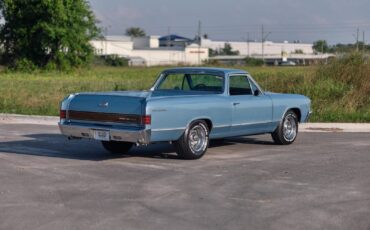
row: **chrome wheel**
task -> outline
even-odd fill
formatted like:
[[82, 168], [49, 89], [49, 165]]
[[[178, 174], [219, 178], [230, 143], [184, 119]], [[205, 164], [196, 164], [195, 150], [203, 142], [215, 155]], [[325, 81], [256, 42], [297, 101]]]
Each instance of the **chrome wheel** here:
[[209, 143], [209, 134], [210, 130], [208, 125], [205, 121], [201, 120], [196, 120], [191, 123], [180, 138], [176, 141], [174, 143], [175, 148], [177, 153], [181, 158], [186, 159], [198, 159], [202, 157], [206, 153]]
[[192, 128], [189, 132], [188, 137], [188, 141], [189, 147], [194, 154], [202, 154], [207, 147], [208, 143], [208, 135], [206, 127], [204, 127], [204, 125], [200, 123], [196, 125], [192, 127]]
[[291, 114], [289, 114], [285, 117], [283, 125], [283, 136], [285, 140], [290, 142], [294, 140], [296, 138], [297, 132], [297, 125], [295, 117]]

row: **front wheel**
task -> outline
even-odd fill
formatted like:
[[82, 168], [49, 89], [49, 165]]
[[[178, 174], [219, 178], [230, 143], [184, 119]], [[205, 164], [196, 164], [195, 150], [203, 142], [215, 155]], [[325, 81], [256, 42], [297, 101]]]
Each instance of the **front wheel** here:
[[277, 128], [271, 135], [273, 139], [276, 144], [285, 145], [292, 144], [295, 140], [297, 136], [298, 132], [298, 119], [296, 114], [291, 110], [290, 110], [288, 111], [287, 111], [282, 120]]
[[102, 144], [104, 148], [108, 151], [113, 154], [122, 154], [126, 153], [132, 148], [133, 144], [133, 143], [128, 142], [110, 141], [102, 141]]
[[209, 143], [209, 129], [207, 124], [201, 120], [191, 123], [191, 124], [177, 142], [173, 142], [177, 153], [181, 158], [186, 159], [199, 159], [204, 155], [207, 150]]

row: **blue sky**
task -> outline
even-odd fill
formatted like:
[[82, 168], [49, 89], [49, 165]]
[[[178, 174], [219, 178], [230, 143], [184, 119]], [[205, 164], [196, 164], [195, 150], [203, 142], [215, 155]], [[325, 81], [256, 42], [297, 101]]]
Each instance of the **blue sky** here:
[[150, 35], [166, 35], [167, 31], [192, 38], [197, 34], [198, 21], [202, 21], [202, 33], [207, 33], [212, 40], [245, 40], [248, 32], [250, 39], [261, 40], [261, 25], [264, 24], [266, 32], [271, 32], [267, 39], [272, 41], [295, 40], [300, 40], [304, 42], [310, 42], [320, 39], [325, 39], [332, 43], [345, 43], [354, 42], [356, 34], [356, 27], [360, 28], [360, 40], [362, 40], [362, 31], [365, 31], [367, 43], [370, 39], [370, 0], [364, 0], [261, 0], [257, 1], [243, 0], [188, 0], [184, 1], [174, 0], [157, 0], [153, 1], [145, 0], [90, 0], [91, 5], [97, 17], [101, 22], [99, 26], [108, 28], [109, 35], [123, 35], [126, 28], [133, 26], [141, 27]]

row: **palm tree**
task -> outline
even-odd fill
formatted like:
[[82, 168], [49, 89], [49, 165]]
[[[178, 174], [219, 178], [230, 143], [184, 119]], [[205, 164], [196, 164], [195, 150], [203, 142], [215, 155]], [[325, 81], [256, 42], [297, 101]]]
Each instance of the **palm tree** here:
[[142, 37], [146, 36], [146, 34], [144, 30], [138, 27], [131, 27], [127, 29], [126, 30], [126, 34], [127, 36], [136, 37]]

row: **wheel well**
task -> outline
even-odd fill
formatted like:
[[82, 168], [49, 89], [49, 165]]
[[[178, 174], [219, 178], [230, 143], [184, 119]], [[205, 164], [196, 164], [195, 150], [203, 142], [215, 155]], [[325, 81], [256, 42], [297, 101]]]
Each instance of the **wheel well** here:
[[213, 127], [212, 121], [209, 119], [203, 118], [205, 119], [201, 118], [199, 119], [197, 119], [190, 123], [193, 123], [195, 121], [204, 121], [207, 125], [209, 129], [209, 131], [211, 131]]
[[207, 125], [209, 129], [209, 131], [211, 131], [213, 126], [212, 123], [212, 121], [208, 119], [203, 119], [207, 124]]
[[301, 120], [301, 113], [300, 109], [296, 108], [293, 108], [289, 110], [293, 111], [297, 116], [298, 120], [299, 123]]

